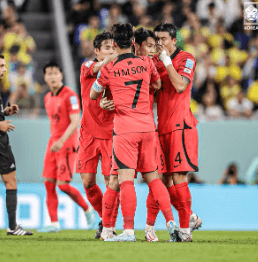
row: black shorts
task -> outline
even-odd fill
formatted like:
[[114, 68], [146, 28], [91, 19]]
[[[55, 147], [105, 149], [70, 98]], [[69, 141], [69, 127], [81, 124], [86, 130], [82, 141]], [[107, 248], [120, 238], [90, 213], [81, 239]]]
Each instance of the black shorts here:
[[1, 135], [0, 138], [0, 173], [1, 175], [6, 174], [8, 174], [16, 170], [16, 166], [14, 156], [12, 152], [11, 147], [9, 142], [9, 138], [7, 134], [5, 135]]

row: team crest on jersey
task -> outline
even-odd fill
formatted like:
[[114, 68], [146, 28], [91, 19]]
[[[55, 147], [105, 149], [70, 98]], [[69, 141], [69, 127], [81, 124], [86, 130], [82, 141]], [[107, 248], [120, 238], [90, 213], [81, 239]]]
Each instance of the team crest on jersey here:
[[85, 65], [88, 69], [93, 63], [93, 61], [87, 61], [85, 64]]
[[185, 67], [191, 69], [193, 69], [194, 63], [194, 61], [188, 58], [186, 61]]
[[72, 96], [70, 97], [70, 101], [72, 109], [72, 110], [76, 110], [80, 108], [79, 107], [78, 101], [76, 96]]

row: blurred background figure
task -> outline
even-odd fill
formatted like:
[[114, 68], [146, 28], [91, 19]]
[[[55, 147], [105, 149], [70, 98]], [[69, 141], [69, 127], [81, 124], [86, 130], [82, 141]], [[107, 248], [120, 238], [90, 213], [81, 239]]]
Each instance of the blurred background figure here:
[[252, 117], [253, 103], [246, 98], [245, 99], [245, 94], [243, 90], [241, 89], [240, 89], [237, 94], [236, 97], [229, 100], [227, 105], [228, 109], [228, 115], [233, 118], [250, 118]]
[[95, 57], [94, 49], [93, 45], [93, 41], [97, 35], [98, 34], [101, 32], [100, 28], [99, 19], [97, 15], [91, 15], [89, 18], [89, 23], [87, 27], [83, 30], [82, 31], [80, 35], [81, 51], [81, 55], [82, 55], [80, 63], [81, 62], [82, 63], [86, 61], [93, 60]]
[[225, 169], [221, 178], [218, 183], [221, 184], [228, 184], [232, 185], [243, 184], [245, 183], [243, 181], [239, 179], [238, 169], [238, 165], [235, 163], [230, 163], [226, 169]]
[[188, 183], [197, 184], [204, 184], [204, 180], [203, 182], [195, 173], [191, 172], [190, 171], [187, 175], [187, 177]]

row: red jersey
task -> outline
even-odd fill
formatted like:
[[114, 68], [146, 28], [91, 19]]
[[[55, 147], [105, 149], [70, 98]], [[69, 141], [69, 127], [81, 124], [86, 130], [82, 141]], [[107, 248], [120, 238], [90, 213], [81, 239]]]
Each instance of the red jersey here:
[[[97, 62], [97, 60], [89, 61], [82, 64], [81, 69], [81, 73], [80, 77], [81, 87], [82, 107], [83, 111], [81, 122], [81, 129], [92, 135], [93, 137], [101, 139], [112, 139], [114, 112], [112, 111], [104, 110], [100, 108], [99, 103], [100, 97], [96, 100], [90, 100], [90, 90], [93, 83], [95, 82], [97, 75], [93, 73], [94, 66]], [[112, 98], [108, 97], [109, 100], [112, 100]]]
[[[45, 106], [48, 117], [50, 121], [51, 134], [51, 138], [58, 139], [62, 136], [67, 128], [71, 124], [70, 115], [73, 114], [80, 114], [80, 106], [79, 99], [77, 95], [73, 90], [66, 86], [62, 86], [59, 90], [55, 96], [50, 91], [45, 97]], [[78, 139], [78, 134], [77, 129], [68, 140], [74, 141]]]
[[184, 123], [190, 127], [195, 127], [198, 122], [191, 111], [190, 106], [191, 94], [191, 90], [196, 63], [193, 55], [187, 52], [180, 50], [178, 47], [175, 52], [171, 56], [172, 63], [175, 69], [179, 74], [188, 78], [190, 82], [184, 92], [178, 93], [175, 88], [172, 84], [167, 73], [167, 71], [162, 61], [161, 62], [156, 54], [153, 58], [156, 67], [160, 75], [162, 83], [162, 87], [157, 93], [157, 101], [158, 123], [158, 128], [159, 134], [165, 134], [173, 131], [184, 128]]
[[149, 95], [150, 103], [150, 107], [152, 115], [153, 115], [153, 109], [154, 97], [154, 93], [156, 91], [152, 88], [150, 88]]
[[125, 54], [119, 55], [117, 59], [107, 64], [101, 69], [95, 84], [104, 87], [109, 87], [112, 94], [115, 107], [114, 128], [114, 132], [117, 134], [121, 134], [137, 132], [150, 132], [155, 131], [153, 118], [150, 112], [150, 103], [149, 94], [150, 84], [156, 81], [160, 78], [153, 62], [149, 57], [142, 56], [138, 57], [131, 53], [127, 53]]

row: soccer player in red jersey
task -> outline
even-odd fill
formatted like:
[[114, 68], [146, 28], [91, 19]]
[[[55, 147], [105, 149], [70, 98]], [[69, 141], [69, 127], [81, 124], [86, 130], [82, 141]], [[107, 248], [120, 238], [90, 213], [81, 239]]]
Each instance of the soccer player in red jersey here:
[[43, 176], [45, 180], [46, 194], [47, 192], [46, 203], [51, 221], [51, 225], [38, 230], [40, 232], [60, 232], [60, 227], [58, 221], [57, 211], [58, 207], [58, 199], [56, 189], [56, 184], [58, 184], [59, 189], [65, 193], [84, 210], [88, 226], [88, 229], [92, 229], [94, 224], [94, 211], [92, 207], [89, 207], [78, 190], [70, 184], [73, 175], [76, 156], [76, 152], [78, 145], [78, 134], [77, 129], [79, 124], [80, 114], [80, 110], [79, 99], [76, 93], [72, 89], [62, 84], [63, 75], [60, 66], [54, 62], [50, 62], [44, 66], [44, 79], [51, 91], [45, 96], [45, 106], [48, 117], [50, 121], [51, 134], [45, 155], [43, 170]]
[[[135, 42], [134, 44], [135, 54], [139, 56], [143, 55], [152, 58], [155, 54], [156, 48], [156, 38], [154, 32], [147, 30], [143, 28], [138, 28], [134, 33]], [[145, 228], [145, 237], [148, 242], [155, 242], [159, 241], [154, 229], [154, 224], [159, 211], [159, 208], [154, 199], [151, 191], [149, 191], [146, 204], [147, 208], [147, 220]], [[158, 169], [158, 173], [161, 178], [162, 174], [166, 172], [165, 157], [161, 147], [159, 139], [157, 129], [156, 132], [157, 153]], [[150, 101], [150, 105], [151, 113], [154, 119], [153, 113], [154, 93], [155, 90], [152, 88], [150, 88], [150, 95], [149, 93]], [[156, 130], [156, 125], [155, 128]]]
[[[170, 194], [171, 201], [173, 205], [179, 212], [180, 229], [179, 235], [182, 241], [192, 241], [191, 231], [189, 226], [191, 210], [191, 196], [186, 176], [188, 171], [198, 171], [198, 134], [196, 126], [198, 122], [192, 113], [190, 108], [191, 88], [196, 64], [195, 59], [191, 54], [183, 51], [176, 47], [176, 28], [173, 24], [163, 23], [155, 27], [154, 31], [158, 39], [158, 43], [157, 47], [158, 55], [154, 57], [154, 61], [162, 81], [162, 88], [158, 91], [157, 96], [158, 129], [161, 145], [165, 156], [167, 171], [164, 180]], [[202, 225], [200, 218], [193, 214], [192, 217], [193, 228], [195, 229]]]
[[[102, 67], [114, 58], [113, 36], [108, 32], [104, 32], [97, 35], [93, 44], [95, 49], [96, 57], [93, 61], [88, 61], [82, 64], [81, 69], [81, 77], [80, 75], [81, 88], [82, 106], [83, 112], [81, 121], [79, 147], [76, 163], [76, 172], [80, 173], [88, 200], [102, 219], [102, 201], [103, 195], [101, 190], [96, 183], [96, 176], [99, 159], [101, 157], [102, 174], [104, 175], [105, 184], [108, 185], [112, 158], [112, 138], [114, 114], [113, 107], [111, 98], [108, 96], [102, 99], [99, 97], [96, 101], [90, 100], [90, 88], [95, 81], [100, 68]], [[99, 224], [99, 228], [94, 238], [99, 238], [102, 230], [102, 220]], [[111, 109], [110, 111], [101, 109], [99, 104], [102, 103], [102, 108]], [[115, 218], [112, 223], [112, 227], [115, 227]], [[110, 101], [106, 101], [109, 97]]]
[[[129, 24], [117, 24], [113, 26], [114, 44], [118, 57], [112, 62], [104, 66], [100, 71], [96, 80], [91, 89], [90, 95], [91, 99], [95, 100], [99, 97], [106, 87], [110, 88], [113, 98], [115, 109], [114, 123], [113, 142], [112, 168], [118, 172], [118, 178], [120, 187], [121, 201], [121, 207], [124, 223], [124, 232], [120, 235], [105, 239], [105, 241], [123, 241], [127, 242], [132, 241], [136, 241], [134, 233], [134, 218], [136, 206], [136, 195], [133, 182], [136, 169], [143, 173], [147, 183], [166, 220], [171, 240], [176, 241], [178, 237], [178, 229], [174, 221], [170, 204], [168, 192], [158, 177], [157, 168], [156, 138], [155, 134], [154, 121], [150, 110], [149, 91], [150, 85], [156, 89], [160, 88], [160, 79], [153, 62], [150, 58], [145, 56], [137, 57], [131, 51], [133, 40], [133, 27]], [[114, 185], [110, 183], [104, 195], [105, 201], [105, 210], [102, 212], [109, 212], [119, 192], [113, 189]]]

